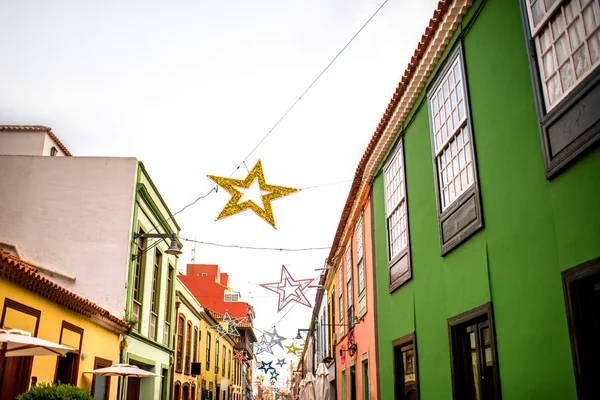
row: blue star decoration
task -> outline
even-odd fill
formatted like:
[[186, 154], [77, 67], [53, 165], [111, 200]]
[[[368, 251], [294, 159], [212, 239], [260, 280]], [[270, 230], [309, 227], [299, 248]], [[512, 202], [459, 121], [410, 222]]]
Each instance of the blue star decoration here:
[[274, 369], [272, 373], [271, 371], [271, 380], [277, 380], [277, 379], [280, 374], [277, 373], [275, 369]]
[[258, 369], [262, 371], [266, 374], [271, 370], [275, 371], [275, 370], [272, 366], [272, 361], [268, 362], [263, 361], [262, 360], [261, 365]]
[[286, 365], [285, 358], [281, 358], [283, 359], [278, 359], [278, 362], [277, 360], [276, 365], [281, 366], [279, 367], [284, 367], [282, 366]]

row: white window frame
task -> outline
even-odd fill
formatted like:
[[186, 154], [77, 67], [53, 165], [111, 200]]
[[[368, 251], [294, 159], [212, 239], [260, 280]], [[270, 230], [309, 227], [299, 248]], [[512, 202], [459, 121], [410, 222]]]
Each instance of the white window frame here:
[[[395, 260], [408, 246], [409, 239], [408, 222], [408, 214], [406, 200], [405, 177], [405, 170], [403, 152], [403, 141], [401, 139], [397, 147], [384, 167], [383, 179], [384, 181], [384, 190], [386, 221], [386, 233], [388, 249], [388, 262]], [[400, 214], [397, 223], [392, 226], [393, 220], [399, 212]], [[399, 247], [395, 247], [396, 240], [399, 240]], [[391, 198], [395, 197], [395, 201]]]
[[344, 307], [344, 291], [343, 267], [341, 264], [338, 269], [338, 285], [339, 289], [338, 298], [338, 320], [340, 335], [339, 339], [340, 341], [344, 334], [344, 325], [345, 315], [346, 311]]
[[470, 130], [468, 93], [466, 83], [466, 77], [462, 60], [462, 52], [457, 51], [450, 60], [444, 74], [438, 81], [428, 96], [431, 124], [431, 133], [432, 147], [435, 159], [439, 200], [442, 212], [451, 207], [466, 192], [475, 185], [475, 179], [474, 152], [472, 136]]
[[[353, 269], [352, 258], [353, 260], [352, 253], [352, 245], [350, 244], [346, 249], [345, 255], [346, 287], [346, 309], [348, 310], [354, 305], [353, 292]], [[350, 288], [350, 290], [347, 289]]]
[[355, 233], [355, 240], [357, 264], [357, 285], [359, 296], [365, 293], [366, 285], [365, 269], [364, 260], [364, 230], [363, 217], [361, 216], [358, 221], [356, 226]]
[[[600, 53], [596, 55], [597, 59], [593, 61], [589, 43], [595, 40], [600, 41], [600, 0], [589, 0], [582, 9], [579, 4], [580, 0], [567, 1], [563, 0], [558, 0], [547, 10], [540, 10], [545, 15], [535, 24], [534, 19], [533, 7], [539, 5], [545, 9], [545, 2], [541, 0], [525, 0], [528, 20], [531, 32], [531, 37], [535, 42], [535, 51], [538, 63], [544, 103], [547, 111], [552, 110], [600, 65]], [[593, 27], [586, 28], [585, 17], [594, 16], [596, 25]], [[563, 46], [567, 55], [563, 61], [558, 59], [558, 48]], [[551, 98], [551, 93], [549, 89], [551, 85], [561, 91], [555, 98]], [[567, 71], [570, 71], [571, 78], [565, 86]], [[574, 17], [567, 22], [566, 12]], [[577, 77], [578, 65], [584, 68]], [[586, 56], [582, 58], [574, 57], [576, 53]], [[573, 44], [577, 38], [581, 39], [579, 43]], [[587, 60], [587, 70], [580, 62], [586, 64]]]

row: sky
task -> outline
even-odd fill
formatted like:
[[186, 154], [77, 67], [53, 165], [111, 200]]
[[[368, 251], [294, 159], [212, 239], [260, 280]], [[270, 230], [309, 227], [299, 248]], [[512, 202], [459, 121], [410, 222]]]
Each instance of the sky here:
[[[277, 230], [249, 211], [214, 221], [230, 197], [224, 190], [213, 192], [177, 216], [182, 238], [231, 245], [286, 248], [331, 247], [357, 164], [377, 126], [438, 2], [433, 0], [390, 0], [252, 155], [250, 152], [385, 0], [330, 0], [132, 1], [0, 0], [0, 47], [5, 55], [0, 65], [0, 124], [48, 125], [75, 156], [136, 157], [142, 161], [172, 212], [179, 210], [214, 187], [205, 175], [243, 177], [261, 159], [267, 183], [305, 189], [272, 202]], [[293, 339], [299, 328], [308, 328], [312, 309], [299, 305], [277, 312], [277, 295], [257, 285], [278, 281], [284, 264], [295, 279], [317, 278], [329, 251], [279, 252], [236, 249], [196, 244], [195, 263], [217, 264], [230, 275], [230, 285], [255, 307], [257, 335], [277, 324], [278, 334]], [[195, 244], [184, 241], [183, 255], [179, 259], [179, 270], [184, 272]], [[310, 288], [306, 295], [313, 304], [316, 290]], [[274, 355], [290, 360], [285, 351], [278, 349]]]

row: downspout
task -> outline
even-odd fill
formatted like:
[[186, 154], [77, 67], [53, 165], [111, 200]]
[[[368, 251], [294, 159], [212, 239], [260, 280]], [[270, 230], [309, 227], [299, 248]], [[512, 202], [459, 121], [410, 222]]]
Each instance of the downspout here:
[[173, 336], [174, 356], [171, 377], [171, 399], [174, 392], [174, 378], [177, 360], [177, 349], [176, 340], [177, 336], [179, 319], [178, 315], [178, 311], [181, 303], [178, 296], [175, 296], [175, 312], [174, 316], [175, 320]]

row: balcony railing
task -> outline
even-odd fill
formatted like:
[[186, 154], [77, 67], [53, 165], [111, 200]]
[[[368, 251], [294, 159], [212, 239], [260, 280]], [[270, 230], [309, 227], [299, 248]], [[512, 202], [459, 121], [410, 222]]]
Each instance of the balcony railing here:
[[141, 304], [136, 300], [134, 300], [132, 310], [132, 318], [135, 322], [134, 329], [137, 330], [138, 330], [139, 324], [139, 319]]
[[157, 316], [153, 311], [151, 314], [150, 320], [149, 333], [149, 337], [155, 340], [156, 340], [156, 328]]
[[169, 343], [170, 326], [169, 322], [164, 321], [163, 336], [163, 344], [168, 347]]
[[353, 306], [350, 306], [347, 311], [348, 330], [349, 332], [353, 327], [354, 311]]

